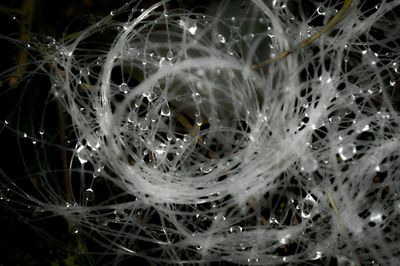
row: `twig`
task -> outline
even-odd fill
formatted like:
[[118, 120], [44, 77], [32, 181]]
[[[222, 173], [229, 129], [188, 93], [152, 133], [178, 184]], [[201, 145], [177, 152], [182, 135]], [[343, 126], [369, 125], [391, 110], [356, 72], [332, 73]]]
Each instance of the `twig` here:
[[[31, 38], [29, 33], [31, 29], [34, 10], [35, 5], [33, 4], [38, 1], [24, 0], [20, 10], [21, 18], [20, 40], [24, 43], [29, 43]], [[18, 85], [24, 74], [26, 69], [27, 60], [28, 56], [26, 50], [21, 48], [18, 53], [18, 65], [16, 70], [14, 74], [10, 77], [9, 82], [10, 87], [14, 88]]]
[[[64, 185], [67, 201], [68, 203], [72, 203], [73, 198], [72, 195], [72, 190], [68, 170], [67, 172], [68, 166], [68, 161], [67, 156], [66, 149], [63, 148], [61, 152], [61, 157], [63, 168]], [[63, 112], [63, 108], [60, 102], [57, 102], [58, 110], [60, 134], [60, 141], [62, 146], [64, 147], [65, 145], [65, 135], [66, 137], [65, 130], [65, 120]]]

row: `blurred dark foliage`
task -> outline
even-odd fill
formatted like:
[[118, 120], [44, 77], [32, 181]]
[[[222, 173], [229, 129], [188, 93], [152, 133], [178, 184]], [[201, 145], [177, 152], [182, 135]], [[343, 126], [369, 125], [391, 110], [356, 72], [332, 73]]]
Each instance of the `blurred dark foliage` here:
[[[127, 0], [57, 0], [3, 0], [0, 4], [0, 36], [5, 36], [10, 40], [0, 39], [0, 72], [2, 77], [7, 76], [19, 67], [19, 53], [25, 44], [20, 41], [21, 32], [29, 32], [32, 43], [36, 41], [34, 36], [48, 36], [60, 40], [67, 35], [81, 30], [125, 4]], [[33, 74], [37, 71], [37, 66], [33, 64], [29, 65], [29, 55], [22, 81], [14, 88], [10, 87], [8, 80], [0, 79], [0, 119], [9, 121], [11, 127], [17, 130], [17, 132], [4, 128], [0, 129], [0, 170], [12, 180], [22, 178], [33, 170], [37, 171], [41, 169], [36, 164], [38, 159], [34, 153], [30, 154], [24, 146], [28, 143], [19, 137], [17, 133], [36, 131], [40, 119], [40, 115], [50, 88], [50, 81], [44, 76], [38, 77]], [[68, 257], [71, 253], [67, 249], [71, 244], [67, 223], [60, 218], [52, 219], [45, 219], [33, 227], [30, 221], [11, 205], [3, 202], [0, 206], [0, 266], [40, 266], [47, 265], [56, 266], [89, 265], [98, 264], [91, 260], [68, 262]], [[45, 107], [50, 110], [46, 123], [52, 125], [49, 134], [53, 134], [53, 140], [58, 142], [58, 119], [56, 103], [52, 103]], [[168, 8], [182, 7], [192, 9], [210, 2], [198, 0], [177, 0], [168, 2]], [[28, 29], [24, 23], [26, 18], [20, 13], [23, 5], [28, 3], [32, 11], [32, 22]], [[55, 165], [62, 167], [60, 157], [55, 151], [47, 151], [54, 157]], [[158, 1], [154, 0], [142, 1], [143, 7], [149, 6]], [[129, 263], [138, 263], [145, 266], [147, 262], [134, 259]], [[32, 56], [41, 57], [33, 51]]]

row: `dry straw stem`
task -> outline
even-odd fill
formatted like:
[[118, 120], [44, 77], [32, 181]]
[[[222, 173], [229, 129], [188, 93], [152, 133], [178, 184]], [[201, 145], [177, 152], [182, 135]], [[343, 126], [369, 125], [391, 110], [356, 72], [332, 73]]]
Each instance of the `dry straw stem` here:
[[[346, 234], [346, 227], [343, 220], [342, 216], [341, 216], [334, 199], [332, 195], [328, 190], [326, 193], [328, 200], [329, 203], [335, 214], [339, 224], [341, 228], [343, 233]], [[357, 255], [355, 253], [354, 256], [354, 260], [356, 264], [356, 266], [361, 266], [360, 261]]]
[[342, 7], [338, 12], [322, 29], [300, 43], [294, 47], [288, 50], [281, 52], [276, 56], [272, 58], [270, 58], [260, 63], [256, 64], [253, 65], [252, 68], [255, 69], [263, 67], [275, 62], [279, 61], [285, 58], [290, 54], [299, 49], [305, 48], [321, 37], [321, 35], [327, 32], [335, 27], [345, 16], [347, 11], [350, 7], [353, 1], [351, 0], [345, 0]]
[[[21, 31], [19, 39], [20, 39], [22, 43], [29, 43], [31, 39], [29, 33], [31, 29], [33, 15], [35, 6], [34, 4], [36, 1], [25, 0], [22, 5], [19, 14], [21, 14]], [[9, 85], [13, 88], [17, 86], [25, 73], [28, 56], [25, 49], [19, 49], [18, 56], [18, 65], [16, 70], [14, 74], [10, 77], [9, 81]]]

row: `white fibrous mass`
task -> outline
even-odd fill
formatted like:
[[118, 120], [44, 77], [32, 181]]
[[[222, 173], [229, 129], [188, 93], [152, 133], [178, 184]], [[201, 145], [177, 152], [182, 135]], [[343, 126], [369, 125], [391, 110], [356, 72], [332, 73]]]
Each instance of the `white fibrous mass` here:
[[[66, 110], [74, 133], [69, 172], [73, 188], [71, 205], [67, 207], [64, 193], [29, 200], [79, 226], [79, 234], [94, 238], [105, 254], [114, 254], [117, 260], [138, 256], [157, 265], [179, 264], [200, 265], [215, 262], [227, 262], [246, 265], [373, 265], [400, 265], [400, 136], [399, 95], [400, 21], [397, 12], [400, 1], [376, 1], [378, 6], [366, 7], [366, 1], [352, 1], [339, 23], [305, 46], [298, 45], [321, 30], [342, 8], [342, 1], [270, 1], [252, 0], [241, 5], [235, 0], [208, 6], [200, 11], [171, 8], [167, 1], [145, 8], [133, 1], [83, 31], [74, 39], [59, 43], [50, 57], [52, 89], [51, 94]], [[293, 48], [288, 55], [260, 66], [266, 60], [277, 57]]]

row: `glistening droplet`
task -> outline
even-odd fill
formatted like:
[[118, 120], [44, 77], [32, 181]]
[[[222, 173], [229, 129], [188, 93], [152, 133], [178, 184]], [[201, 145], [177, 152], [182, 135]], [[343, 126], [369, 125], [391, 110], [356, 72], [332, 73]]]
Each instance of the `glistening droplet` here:
[[168, 51], [166, 56], [169, 61], [173, 59], [173, 52], [170, 50]]
[[126, 92], [127, 94], [129, 90], [129, 86], [124, 82], [119, 85], [119, 89], [121, 92], [126, 94]]
[[338, 153], [341, 159], [344, 161], [351, 159], [355, 154], [357, 150], [355, 144], [351, 143], [347, 143], [342, 145], [338, 147]]
[[170, 109], [167, 103], [166, 103], [162, 105], [161, 110], [161, 115], [166, 116], [170, 116], [171, 112], [170, 113]]
[[82, 145], [77, 148], [77, 156], [81, 164], [85, 164], [88, 160], [90, 155], [89, 156], [89, 151], [87, 149], [84, 145]]
[[226, 39], [225, 38], [222, 34], [218, 34], [217, 36], [217, 40], [221, 43], [223, 44], [226, 43]]
[[86, 189], [84, 193], [84, 197], [86, 201], [93, 201], [94, 199], [94, 192], [92, 188], [87, 188], [89, 189]]

